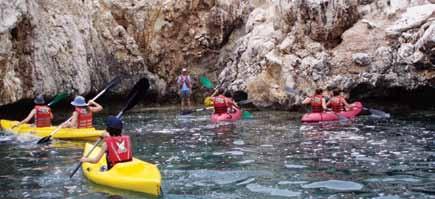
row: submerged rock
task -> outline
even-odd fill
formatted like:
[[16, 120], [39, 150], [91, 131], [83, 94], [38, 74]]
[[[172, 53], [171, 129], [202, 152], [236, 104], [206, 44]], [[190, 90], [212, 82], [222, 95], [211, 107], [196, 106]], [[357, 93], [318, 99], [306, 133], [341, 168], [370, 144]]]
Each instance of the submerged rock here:
[[362, 189], [364, 187], [361, 184], [349, 181], [333, 180], [327, 180], [329, 181], [324, 181], [316, 182], [308, 184], [301, 186], [304, 188], [325, 188], [333, 190], [342, 191], [358, 191]]

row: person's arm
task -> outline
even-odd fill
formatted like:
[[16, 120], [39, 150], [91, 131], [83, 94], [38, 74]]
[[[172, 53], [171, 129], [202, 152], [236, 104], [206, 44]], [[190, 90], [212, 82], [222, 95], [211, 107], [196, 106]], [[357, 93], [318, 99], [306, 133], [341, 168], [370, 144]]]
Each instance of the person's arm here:
[[36, 110], [34, 109], [32, 109], [32, 110], [25, 119], [21, 121], [13, 126], [11, 127], [14, 128], [24, 123], [28, 123], [34, 116], [36, 114]]
[[211, 96], [211, 97], [215, 97], [217, 95], [218, 91], [218, 89], [215, 89], [215, 90]]
[[80, 161], [82, 162], [86, 162], [94, 164], [98, 162], [102, 157], [105, 153], [107, 149], [107, 145], [104, 143], [103, 142], [101, 149], [97, 155], [91, 158], [83, 157], [82, 157]]
[[302, 103], [303, 104], [307, 104], [311, 103], [311, 99], [312, 98], [308, 97], [305, 99], [304, 100]]
[[54, 117], [52, 112], [50, 110], [50, 119], [52, 120]]
[[89, 106], [89, 109], [93, 112], [99, 112], [104, 109], [103, 108], [100, 104], [99, 104], [92, 100], [91, 99], [88, 103], [88, 105], [92, 105], [93, 106]]
[[326, 107], [330, 107], [331, 105], [331, 100], [330, 100], [326, 103]]
[[327, 109], [326, 102], [326, 101], [323, 97], [322, 100], [322, 106], [325, 111]]
[[342, 98], [342, 102], [345, 106], [345, 108], [346, 110], [350, 108], [351, 107], [348, 103], [345, 98]]
[[239, 109], [239, 107], [236, 102], [233, 101], [235, 100], [229, 99], [228, 98], [229, 104], [231, 107]]
[[192, 89], [192, 81], [190, 76], [186, 77], [188, 78], [188, 85], [187, 85], [189, 89]]
[[74, 111], [72, 116], [71, 116], [72, 118], [70, 122], [65, 124], [64, 127], [67, 128], [77, 128], [78, 113], [75, 111]]

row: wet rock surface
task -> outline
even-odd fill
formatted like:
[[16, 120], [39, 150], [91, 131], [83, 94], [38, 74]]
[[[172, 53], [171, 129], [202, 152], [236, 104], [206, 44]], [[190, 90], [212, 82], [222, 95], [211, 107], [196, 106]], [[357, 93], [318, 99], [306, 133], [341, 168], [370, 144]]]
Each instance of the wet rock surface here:
[[[260, 106], [278, 105], [288, 107], [300, 104], [302, 98], [318, 87], [334, 87], [350, 90], [366, 84], [375, 89], [401, 88], [411, 90], [423, 87], [434, 87], [434, 9], [434, 4], [426, 0], [368, 1], [334, 0], [315, 1], [307, 0], [262, 1], [210, 0], [165, 1], [161, 0], [95, 1], [32, 1], [14, 0], [0, 2], [0, 8], [4, 11], [0, 17], [0, 105], [35, 97], [39, 92], [51, 96], [63, 90], [75, 94], [87, 94], [98, 90], [115, 75], [128, 76], [116, 92], [125, 92], [134, 81], [143, 76], [150, 78], [158, 97], [173, 96], [177, 88], [174, 81], [182, 67], [188, 67], [192, 74], [195, 92], [199, 89], [198, 75], [205, 74], [217, 84], [232, 90], [243, 90]], [[299, 91], [289, 93], [286, 87]]]

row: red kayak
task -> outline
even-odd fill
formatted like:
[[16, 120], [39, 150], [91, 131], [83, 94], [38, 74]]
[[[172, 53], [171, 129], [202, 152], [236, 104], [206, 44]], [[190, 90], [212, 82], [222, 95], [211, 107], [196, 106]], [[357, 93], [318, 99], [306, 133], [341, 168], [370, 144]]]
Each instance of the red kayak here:
[[335, 113], [331, 111], [320, 113], [308, 113], [304, 114], [301, 120], [301, 122], [308, 123], [318, 122], [325, 121], [338, 121], [339, 119], [340, 118], [336, 115], [338, 114], [350, 119], [353, 118], [358, 115], [361, 111], [363, 107], [361, 102], [356, 102], [350, 105], [352, 110], [336, 113]]
[[213, 113], [211, 117], [211, 122], [213, 123], [217, 123], [223, 121], [231, 122], [236, 121], [240, 119], [242, 115], [242, 111], [239, 109], [233, 109], [236, 111], [232, 113], [217, 114]]

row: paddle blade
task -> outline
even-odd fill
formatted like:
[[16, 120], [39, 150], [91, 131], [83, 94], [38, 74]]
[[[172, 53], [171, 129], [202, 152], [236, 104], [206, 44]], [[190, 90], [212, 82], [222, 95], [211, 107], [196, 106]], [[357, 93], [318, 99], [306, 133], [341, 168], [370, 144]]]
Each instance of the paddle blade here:
[[243, 111], [242, 118], [243, 119], [252, 119], [253, 117], [253, 116], [250, 112], [246, 111]]
[[51, 136], [47, 136], [45, 137], [44, 137], [39, 140], [38, 140], [37, 144], [44, 144], [50, 142], [50, 140]]
[[61, 93], [56, 95], [52, 101], [48, 104], [48, 106], [52, 106], [61, 101], [67, 98], [68, 94], [64, 92]]
[[150, 87], [149, 82], [147, 78], [143, 78], [138, 81], [130, 92], [128, 96], [128, 100], [127, 103], [123, 109], [118, 113], [117, 117], [120, 118], [125, 111], [129, 110], [133, 107], [141, 100], [145, 97], [145, 95], [149, 88]]
[[200, 82], [202, 86], [208, 89], [213, 89], [213, 87], [214, 87], [212, 82], [204, 75], [201, 75], [199, 78]]
[[368, 109], [371, 114], [376, 117], [381, 118], [390, 118], [390, 114], [387, 113], [376, 109], [370, 109], [372, 108]]

